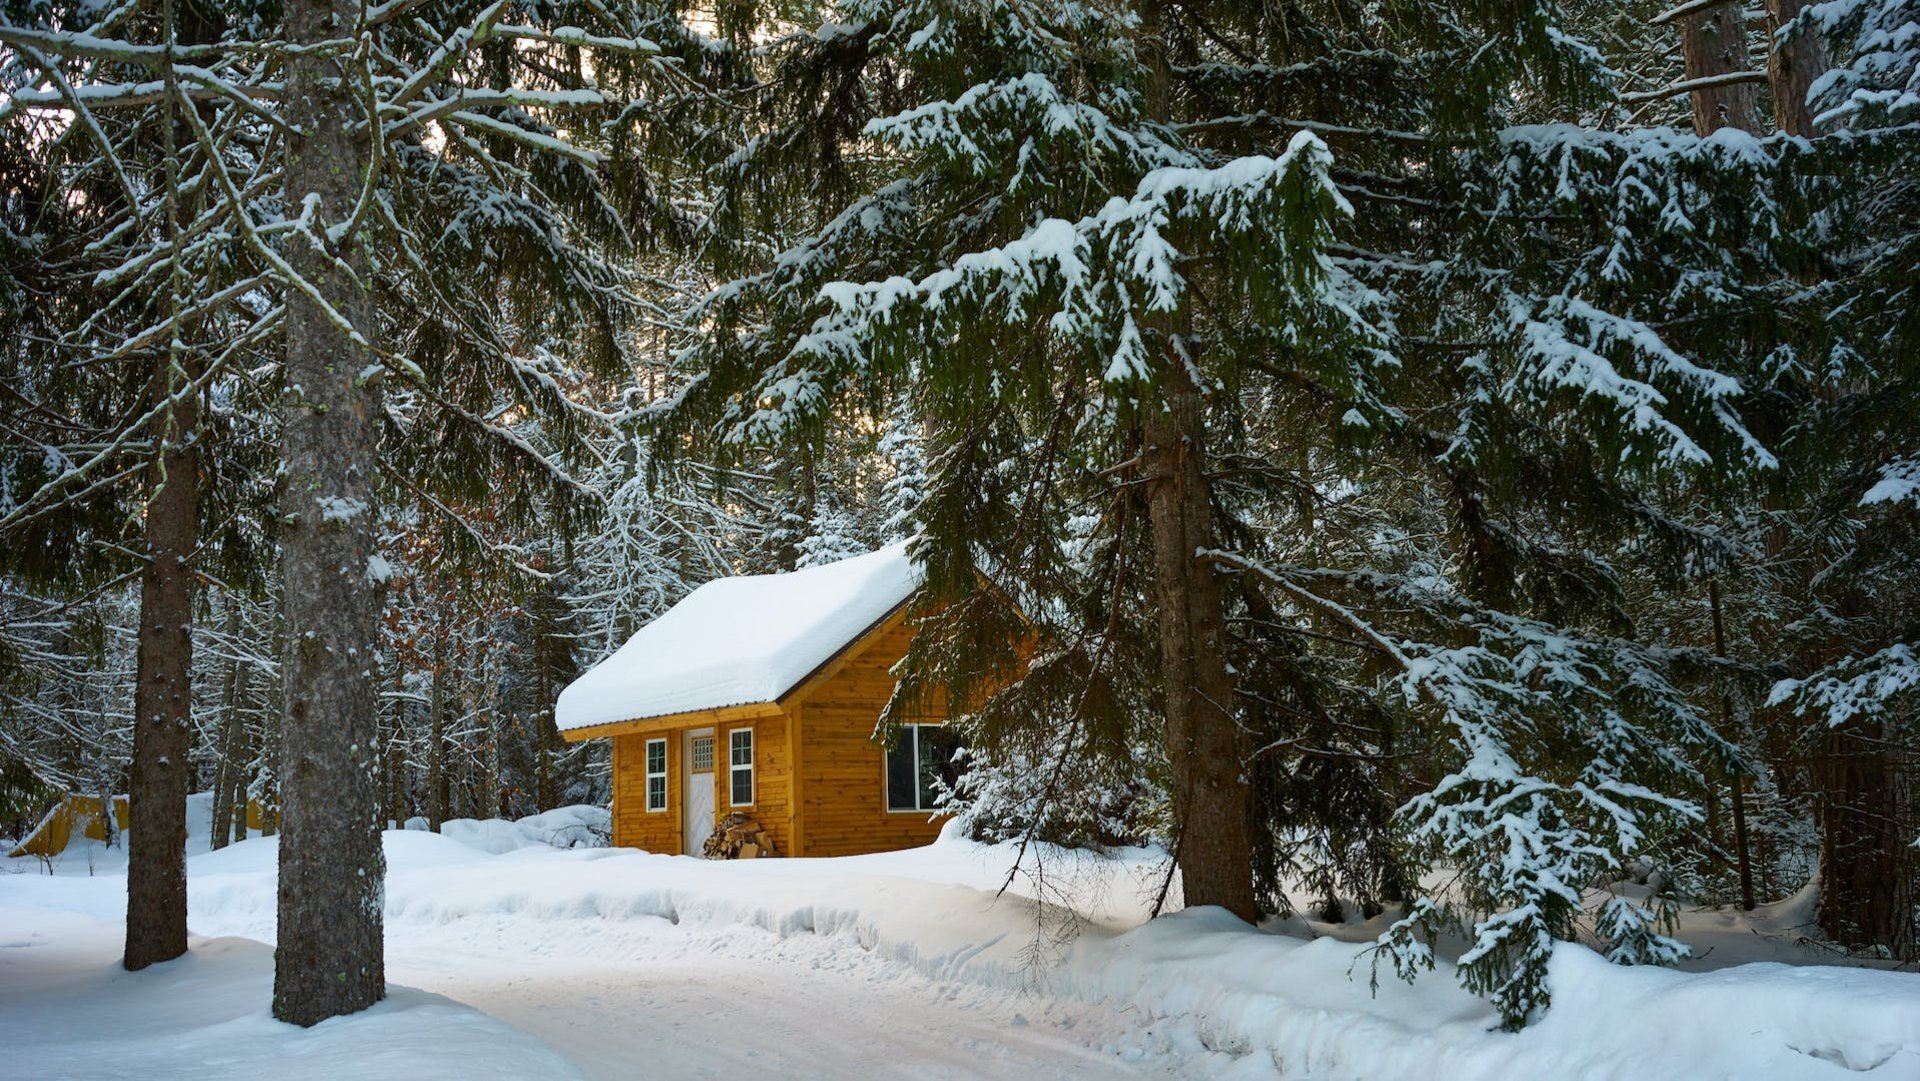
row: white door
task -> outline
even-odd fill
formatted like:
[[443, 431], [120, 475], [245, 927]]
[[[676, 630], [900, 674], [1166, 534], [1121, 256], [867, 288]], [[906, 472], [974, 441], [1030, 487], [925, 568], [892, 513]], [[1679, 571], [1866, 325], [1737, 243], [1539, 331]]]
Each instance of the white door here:
[[713, 773], [715, 758], [715, 734], [712, 728], [686, 732], [682, 758], [685, 764], [683, 821], [684, 853], [698, 857], [714, 828], [715, 792]]

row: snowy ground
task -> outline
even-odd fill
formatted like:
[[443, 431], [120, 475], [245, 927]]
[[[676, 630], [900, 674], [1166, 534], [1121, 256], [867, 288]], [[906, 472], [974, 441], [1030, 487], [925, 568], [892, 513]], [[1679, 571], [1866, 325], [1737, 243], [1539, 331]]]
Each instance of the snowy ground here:
[[[10, 861], [0, 879], [0, 1041], [6, 1077], [341, 1077], [603, 1077], [1228, 1078], [1842, 1077], [1920, 1078], [1920, 976], [1852, 968], [1729, 962], [1754, 955], [1807, 960], [1790, 931], [1801, 910], [1790, 903], [1752, 923], [1699, 913], [1689, 926], [1717, 943], [1702, 973], [1618, 969], [1575, 947], [1555, 959], [1553, 1012], [1519, 1036], [1489, 1031], [1492, 1014], [1441, 971], [1409, 988], [1384, 973], [1376, 998], [1359, 927], [1253, 932], [1217, 911], [1193, 911], [1139, 926], [1155, 869], [1145, 858], [1067, 861], [1052, 869], [1061, 907], [1041, 907], [1016, 889], [996, 900], [1009, 852], [949, 838], [927, 849], [851, 859], [714, 862], [540, 843], [578, 832], [558, 811], [535, 823], [455, 823], [446, 834], [388, 833], [388, 1003], [302, 1032], [268, 1019], [276, 846], [269, 838], [190, 858], [191, 956], [136, 975], [118, 970], [124, 856], [77, 849], [50, 877], [32, 860]], [[1054, 934], [1063, 918], [1080, 924], [1070, 945]]]

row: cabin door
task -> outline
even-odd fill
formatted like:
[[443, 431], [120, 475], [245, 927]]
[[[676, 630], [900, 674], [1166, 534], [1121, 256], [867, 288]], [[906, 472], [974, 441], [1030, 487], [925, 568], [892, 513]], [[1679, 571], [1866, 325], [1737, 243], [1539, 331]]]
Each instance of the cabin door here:
[[686, 732], [682, 760], [685, 764], [683, 821], [684, 827], [684, 853], [698, 857], [715, 824], [715, 784], [713, 775], [715, 758], [715, 734], [712, 728]]

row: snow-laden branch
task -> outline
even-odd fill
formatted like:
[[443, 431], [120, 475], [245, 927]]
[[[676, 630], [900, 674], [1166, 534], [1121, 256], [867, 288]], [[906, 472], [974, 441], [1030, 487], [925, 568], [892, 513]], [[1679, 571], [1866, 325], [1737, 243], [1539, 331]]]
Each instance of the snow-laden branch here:
[[[1425, 715], [1451, 733], [1453, 756], [1443, 776], [1398, 811], [1416, 843], [1431, 845], [1462, 869], [1467, 891], [1462, 899], [1424, 898], [1380, 940], [1403, 975], [1431, 963], [1431, 945], [1415, 937], [1416, 928], [1430, 936], [1463, 902], [1474, 913], [1474, 944], [1459, 961], [1462, 978], [1475, 990], [1492, 995], [1515, 1017], [1545, 1002], [1545, 961], [1582, 911], [1585, 884], [1641, 855], [1656, 831], [1700, 816], [1696, 808], [1628, 778], [1660, 775], [1697, 776], [1676, 748], [1718, 743], [1718, 738], [1665, 676], [1658, 661], [1630, 642], [1592, 638], [1481, 605], [1425, 582], [1379, 573], [1271, 565], [1227, 550], [1206, 550], [1201, 557], [1251, 577], [1294, 602], [1305, 621], [1329, 616], [1377, 648], [1398, 670], [1382, 679], [1381, 696]], [[1685, 948], [1639, 926], [1632, 940], [1639, 961]]]
[[1329, 321], [1360, 340], [1383, 341], [1382, 334], [1347, 301], [1344, 276], [1321, 252], [1336, 219], [1352, 212], [1326, 174], [1332, 157], [1319, 138], [1302, 131], [1279, 157], [1249, 156], [1212, 168], [1193, 165], [1163, 166], [1144, 173], [1130, 195], [1118, 195], [1080, 220], [1044, 218], [1007, 245], [958, 255], [946, 267], [920, 278], [896, 277], [873, 283], [831, 282], [818, 293], [830, 308], [793, 344], [785, 364], [768, 375], [754, 398], [758, 404], [734, 427], [733, 438], [750, 441], [772, 437], [826, 400], [829, 383], [868, 364], [867, 344], [886, 329], [913, 320], [958, 330], [976, 313], [1010, 325], [1041, 321], [1063, 339], [1089, 342], [1108, 359], [1102, 378], [1121, 385], [1149, 378], [1155, 366], [1138, 318], [1175, 310], [1185, 303], [1184, 255], [1169, 235], [1179, 229], [1191, 235], [1193, 245], [1259, 244], [1272, 277], [1262, 284], [1276, 288], [1291, 305], [1330, 312]]

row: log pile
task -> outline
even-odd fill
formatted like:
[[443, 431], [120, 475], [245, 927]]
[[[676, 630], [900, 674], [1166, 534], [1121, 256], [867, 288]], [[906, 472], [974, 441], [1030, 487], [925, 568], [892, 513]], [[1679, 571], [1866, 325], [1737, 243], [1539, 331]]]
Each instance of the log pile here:
[[739, 859], [773, 857], [779, 855], [772, 840], [761, 826], [745, 813], [736, 811], [730, 813], [721, 820], [703, 845], [702, 856], [711, 859]]

